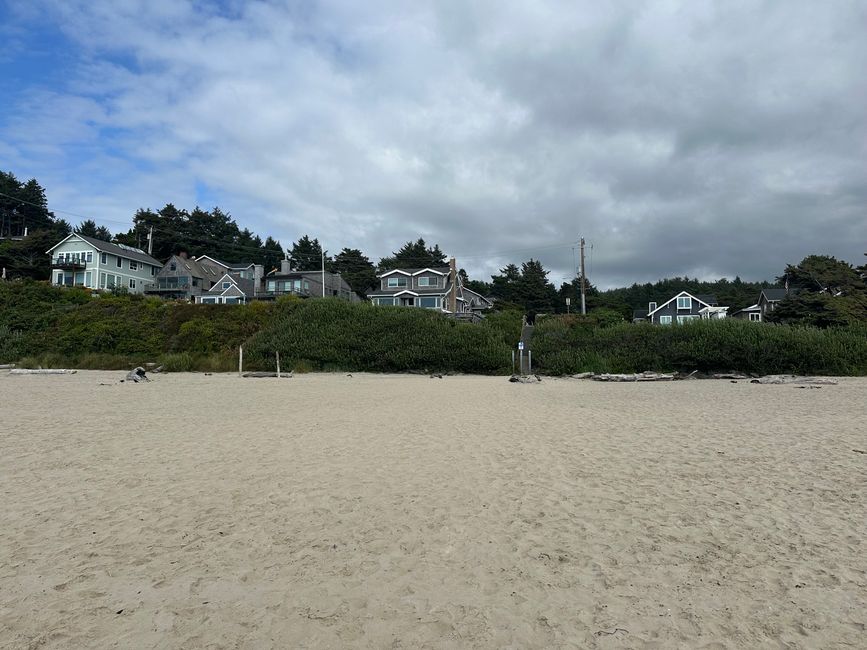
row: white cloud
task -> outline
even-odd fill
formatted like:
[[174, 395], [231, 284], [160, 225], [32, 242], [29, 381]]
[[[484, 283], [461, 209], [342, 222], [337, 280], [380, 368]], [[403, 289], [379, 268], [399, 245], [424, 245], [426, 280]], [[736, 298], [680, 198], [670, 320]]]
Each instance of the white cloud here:
[[[43, 7], [72, 41], [77, 73], [61, 88], [43, 88], [38, 79], [17, 101], [19, 115], [0, 124], [9, 165], [43, 181], [56, 205], [111, 220], [128, 219], [139, 206], [194, 205], [197, 183], [207, 184], [242, 225], [287, 243], [307, 232], [331, 248], [358, 247], [376, 258], [421, 235], [457, 255], [472, 274], [483, 275], [534, 254], [552, 267], [557, 281], [572, 268], [571, 244], [580, 234], [595, 242], [595, 281], [605, 286], [685, 273], [768, 278], [809, 252], [830, 252], [853, 260], [865, 243], [851, 240], [863, 218], [854, 196], [864, 196], [863, 63], [867, 49], [859, 35], [857, 6], [800, 1], [757, 8], [752, 3], [664, 2], [638, 8], [632, 3], [491, 2], [465, 3], [223, 3], [219, 9], [185, 1], [58, 2], [44, 1]], [[836, 224], [832, 230], [818, 226], [825, 218]], [[769, 256], [769, 241], [782, 247]]]

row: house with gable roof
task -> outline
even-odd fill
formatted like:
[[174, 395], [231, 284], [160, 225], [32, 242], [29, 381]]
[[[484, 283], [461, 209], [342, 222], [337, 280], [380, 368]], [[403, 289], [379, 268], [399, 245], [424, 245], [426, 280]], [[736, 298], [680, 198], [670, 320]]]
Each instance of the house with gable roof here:
[[156, 275], [154, 282], [145, 285], [144, 292], [149, 295], [154, 295], [164, 298], [190, 300], [213, 287], [223, 274], [211, 266], [199, 264], [194, 258], [189, 258], [184, 252], [169, 258]]
[[392, 269], [378, 274], [379, 286], [368, 292], [368, 297], [374, 305], [386, 306], [417, 307], [437, 310], [458, 316], [476, 317], [492, 306], [492, 302], [487, 298], [463, 286], [456, 270], [456, 263], [453, 257], [448, 267], [425, 268], [404, 268]]
[[202, 304], [245, 304], [258, 297], [260, 292], [254, 280], [234, 273], [224, 273], [210, 289], [195, 297], [196, 302]]
[[47, 251], [51, 258], [51, 283], [56, 286], [77, 286], [97, 290], [109, 290], [122, 287], [131, 293], [142, 293], [146, 283], [152, 282], [162, 264], [142, 250], [121, 244], [112, 243], [73, 232]]
[[640, 319], [663, 325], [676, 323], [681, 324], [691, 320], [697, 320], [703, 318], [719, 318], [724, 308], [720, 308], [715, 297], [711, 295], [693, 295], [686, 291], [682, 291], [664, 303], [658, 304], [654, 302], [649, 302], [647, 313]]

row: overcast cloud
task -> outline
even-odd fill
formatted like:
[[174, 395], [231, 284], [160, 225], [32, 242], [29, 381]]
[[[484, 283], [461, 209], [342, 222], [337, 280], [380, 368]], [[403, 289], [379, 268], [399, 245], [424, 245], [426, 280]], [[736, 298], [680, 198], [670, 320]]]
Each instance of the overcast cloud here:
[[859, 1], [515, 2], [183, 2], [179, 0], [42, 1], [9, 3], [1, 11], [0, 168], [41, 180], [53, 207], [91, 216], [114, 231], [125, 230], [137, 207], [220, 205], [243, 226], [288, 244], [304, 233], [320, 239], [330, 251], [356, 246], [375, 259], [420, 236], [441, 246], [475, 277], [486, 278], [506, 263], [539, 257], [557, 284], [572, 272], [572, 244], [582, 234], [593, 245], [591, 281], [605, 288], [677, 275], [770, 279], [809, 253], [827, 253], [860, 264], [867, 246], [867, 127], [867, 10]]

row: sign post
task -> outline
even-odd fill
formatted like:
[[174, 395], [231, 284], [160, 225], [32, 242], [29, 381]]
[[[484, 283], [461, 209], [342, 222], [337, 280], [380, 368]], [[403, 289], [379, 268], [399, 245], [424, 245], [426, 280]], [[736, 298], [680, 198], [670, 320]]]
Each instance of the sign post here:
[[518, 349], [520, 358], [520, 373], [523, 377], [523, 357], [524, 343], [523, 341], [519, 341], [518, 345]]
[[565, 301], [567, 308], [567, 314], [570, 313], [571, 298], [566, 296]]

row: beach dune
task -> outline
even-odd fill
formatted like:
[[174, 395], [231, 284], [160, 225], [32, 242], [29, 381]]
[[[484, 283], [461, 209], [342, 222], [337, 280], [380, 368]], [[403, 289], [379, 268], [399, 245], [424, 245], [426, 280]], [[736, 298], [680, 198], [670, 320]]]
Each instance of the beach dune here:
[[617, 384], [547, 379], [537, 384], [511, 384], [503, 377], [312, 374], [285, 379], [242, 379], [234, 375], [169, 374], [145, 384], [120, 383], [123, 372], [82, 372], [67, 376], [0, 376], [0, 648], [348, 647], [403, 648], [524, 647], [790, 648], [865, 647], [867, 627], [867, 379], [841, 379], [838, 385], [809, 389], [713, 381]]

